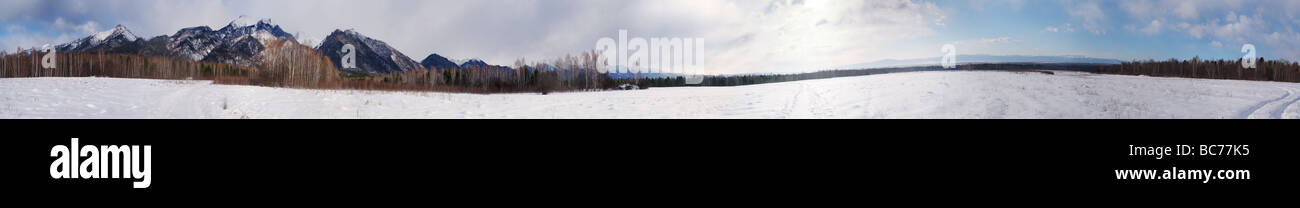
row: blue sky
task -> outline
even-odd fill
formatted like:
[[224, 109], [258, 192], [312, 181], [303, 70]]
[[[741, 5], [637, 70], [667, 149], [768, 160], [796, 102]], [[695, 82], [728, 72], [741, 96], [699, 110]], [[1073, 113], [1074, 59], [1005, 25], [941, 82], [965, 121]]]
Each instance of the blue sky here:
[[628, 30], [633, 37], [662, 37], [705, 38], [707, 63], [699, 73], [751, 73], [808, 71], [878, 60], [939, 57], [942, 44], [955, 44], [960, 54], [1025, 55], [1071, 55], [1131, 60], [1203, 57], [1233, 59], [1243, 56], [1239, 51], [1244, 43], [1256, 44], [1260, 57], [1300, 60], [1300, 0], [824, 0], [383, 0], [363, 1], [339, 0], [8, 0], [0, 11], [0, 51], [66, 42], [122, 24], [141, 37], [169, 35], [182, 28], [203, 25], [219, 28], [240, 15], [270, 19], [305, 41], [319, 40], [335, 29], [352, 29], [389, 43], [416, 60], [434, 52], [455, 59], [478, 58], [495, 64], [508, 64], [519, 58], [541, 60], [591, 49], [600, 38], [615, 37], [619, 29]]
[[[1075, 1], [974, 1], [958, 0], [935, 2], [949, 11], [948, 27], [938, 29], [937, 39], [950, 40], [962, 40], [1007, 38], [997, 44], [970, 44], [972, 53], [1005, 54], [1078, 55], [1128, 60], [1135, 59], [1155, 59], [1203, 57], [1233, 59], [1241, 57], [1241, 44], [1251, 43], [1259, 48], [1258, 56], [1299, 60], [1300, 36], [1295, 15], [1300, 11], [1300, 2], [1280, 0], [1275, 1], [1183, 0]], [[1096, 12], [1089, 12], [1090, 8], [1097, 8]]]

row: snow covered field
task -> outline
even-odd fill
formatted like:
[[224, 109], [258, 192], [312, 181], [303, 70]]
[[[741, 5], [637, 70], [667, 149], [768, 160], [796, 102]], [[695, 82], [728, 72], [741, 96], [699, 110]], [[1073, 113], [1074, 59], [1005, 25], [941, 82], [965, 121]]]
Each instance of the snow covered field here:
[[947, 72], [915, 72], [733, 87], [654, 88], [649, 90], [558, 93], [549, 95], [529, 94], [507, 94], [479, 95], [473, 94], [290, 89], [246, 86], [214, 85], [207, 81], [188, 81], [100, 78], [0, 78], [0, 118], [1291, 118], [1300, 118], [1300, 84], [1287, 83], [1122, 76], [1059, 72], [1054, 75], [1035, 73], [951, 71]]

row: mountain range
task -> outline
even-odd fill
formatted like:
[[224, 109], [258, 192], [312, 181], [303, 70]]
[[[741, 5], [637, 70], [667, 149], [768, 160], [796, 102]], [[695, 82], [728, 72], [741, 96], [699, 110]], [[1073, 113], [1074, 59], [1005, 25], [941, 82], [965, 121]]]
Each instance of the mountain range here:
[[345, 44], [352, 44], [355, 48], [355, 52], [356, 68], [344, 68], [341, 61], [337, 61], [333, 64], [340, 69], [347, 72], [377, 74], [382, 74], [396, 72], [401, 72], [424, 68], [420, 63], [414, 61], [396, 49], [381, 41], [367, 37], [353, 30], [336, 30], [326, 37], [317, 49], [325, 54], [331, 60], [339, 60], [344, 55], [341, 50]]
[[148, 39], [140, 38], [124, 26], [118, 25], [107, 31], [101, 32], [67, 43], [56, 45], [55, 49], [61, 52], [83, 52], [94, 53], [98, 52], [135, 54], [149, 56], [163, 56], [194, 61], [201, 61], [222, 63], [245, 66], [255, 64], [259, 55], [268, 41], [282, 39], [292, 41], [296, 41], [294, 36], [286, 32], [268, 19], [257, 21], [250, 21], [247, 17], [241, 16], [219, 30], [213, 30], [206, 26], [192, 27], [182, 29], [170, 36], [158, 36]]
[[[96, 53], [100, 52], [107, 53], [134, 54], [148, 56], [163, 56], [194, 61], [213, 62], [244, 66], [257, 64], [268, 41], [283, 40], [297, 43], [296, 37], [268, 19], [254, 20], [245, 16], [240, 16], [221, 28], [214, 30], [207, 26], [190, 27], [181, 29], [172, 35], [162, 35], [147, 39], [138, 37], [125, 26], [118, 25], [111, 29], [69, 42], [53, 46], [58, 52], [73, 53], [77, 52]], [[335, 30], [316, 48], [332, 60], [338, 60], [341, 55], [339, 49], [345, 44], [353, 44], [356, 49], [357, 68], [343, 69], [340, 62], [334, 65], [344, 71], [359, 73], [380, 74], [428, 68], [421, 63], [414, 61], [386, 43], [366, 36], [354, 30]], [[459, 66], [436, 54], [432, 54], [426, 61], [432, 66], [443, 68], [454, 68]]]
[[437, 68], [442, 69], [451, 68], [455, 68], [459, 67], [459, 65], [444, 57], [435, 53], [429, 55], [419, 63], [426, 68]]

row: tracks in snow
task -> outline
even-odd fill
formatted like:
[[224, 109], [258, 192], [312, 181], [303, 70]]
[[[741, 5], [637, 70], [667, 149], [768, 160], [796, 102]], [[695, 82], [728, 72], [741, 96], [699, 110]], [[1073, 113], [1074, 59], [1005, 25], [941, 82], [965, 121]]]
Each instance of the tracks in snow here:
[[829, 118], [834, 116], [829, 101], [823, 96], [821, 92], [805, 83], [794, 83], [800, 87], [795, 94], [785, 106], [783, 110], [783, 115], [787, 118]]
[[1296, 105], [1299, 100], [1300, 102], [1300, 94], [1297, 93], [1297, 89], [1293, 88], [1278, 87], [1278, 89], [1286, 91], [1284, 95], [1277, 98], [1262, 102], [1259, 103], [1244, 111], [1241, 115], [1242, 118], [1257, 119], [1279, 119], [1286, 118], [1286, 110], [1291, 107]]

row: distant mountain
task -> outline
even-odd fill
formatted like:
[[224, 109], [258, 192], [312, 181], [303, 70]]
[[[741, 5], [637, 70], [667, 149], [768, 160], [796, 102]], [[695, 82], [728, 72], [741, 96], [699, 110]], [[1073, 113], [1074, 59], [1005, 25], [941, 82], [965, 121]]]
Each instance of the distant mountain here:
[[[381, 41], [370, 38], [352, 30], [343, 31], [336, 30], [325, 38], [317, 49], [326, 55], [331, 60], [335, 60], [335, 66], [341, 70], [349, 72], [373, 74], [382, 74], [407, 71], [422, 68], [421, 63], [414, 61], [394, 48]], [[351, 69], [344, 69], [341, 62], [336, 61], [342, 56], [341, 50], [345, 44], [352, 44], [356, 50], [355, 55], [357, 68]]]
[[[207, 26], [184, 28], [169, 36], [163, 35], [148, 39], [140, 38], [123, 25], [70, 42], [51, 46], [60, 52], [73, 53], [77, 52], [96, 53], [100, 52], [152, 56], [163, 56], [194, 61], [213, 62], [242, 66], [249, 66], [259, 63], [262, 52], [270, 40], [286, 40], [296, 43], [296, 37], [268, 19], [255, 20], [246, 16], [240, 16], [216, 31]], [[416, 62], [384, 42], [370, 38], [352, 30], [344, 31], [336, 30], [326, 38], [316, 48], [336, 63], [340, 70], [372, 74], [381, 74], [433, 67], [446, 68], [489, 67], [510, 68], [504, 66], [490, 65], [480, 60], [470, 60], [459, 63], [437, 54], [431, 54], [421, 62]], [[357, 50], [357, 69], [343, 69], [339, 60], [341, 47], [345, 44], [353, 44]]]
[[[985, 63], [1072, 63], [1095, 64], [1119, 64], [1123, 61], [1112, 59], [1094, 58], [1079, 56], [1020, 56], [1016, 55], [1008, 56], [982, 55], [960, 55], [956, 57], [958, 64]], [[939, 56], [932, 58], [910, 59], [900, 60], [892, 59], [835, 67], [835, 69], [860, 69], [881, 68], [898, 67], [921, 66], [936, 66], [941, 65]]]
[[455, 63], [446, 58], [435, 53], [436, 54], [431, 54], [421, 61], [421, 65], [425, 68], [431, 68], [435, 67], [439, 69], [445, 69], [458, 68], [459, 66]]
[[253, 21], [245, 16], [240, 16], [219, 30], [214, 31], [205, 26], [186, 28], [179, 31], [171, 37], [171, 41], [168, 45], [168, 49], [177, 57], [187, 58], [196, 61], [205, 61], [247, 66], [255, 63], [254, 58], [263, 50], [266, 43], [271, 40], [284, 39], [296, 42], [296, 38], [268, 19]]
[[93, 34], [87, 37], [83, 38], [67, 43], [56, 45], [55, 49], [60, 52], [94, 52], [103, 51], [107, 53], [134, 53], [140, 46], [144, 42], [136, 42], [142, 40], [125, 27], [121, 25], [118, 25], [109, 30]]
[[195, 61], [201, 60], [211, 51], [221, 44], [222, 38], [207, 26], [201, 26], [197, 27], [185, 28], [180, 30], [170, 37], [171, 40], [166, 47], [177, 56]]
[[477, 67], [488, 66], [488, 64], [481, 60], [475, 59], [471, 59], [460, 65], [463, 68]]

